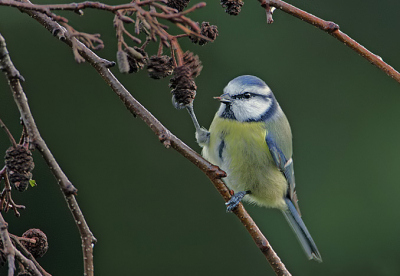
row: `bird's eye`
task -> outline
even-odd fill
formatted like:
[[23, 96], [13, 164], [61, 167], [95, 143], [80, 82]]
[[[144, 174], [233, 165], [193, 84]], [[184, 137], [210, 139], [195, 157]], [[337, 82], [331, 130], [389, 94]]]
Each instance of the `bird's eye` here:
[[251, 98], [252, 94], [251, 96], [251, 93], [247, 92], [245, 93], [244, 94], [244, 98], [248, 99]]

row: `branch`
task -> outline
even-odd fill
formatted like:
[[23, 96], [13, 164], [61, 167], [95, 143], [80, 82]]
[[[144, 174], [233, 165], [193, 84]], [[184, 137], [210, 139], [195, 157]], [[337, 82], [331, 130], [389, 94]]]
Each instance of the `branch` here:
[[[75, 220], [77, 226], [79, 230], [82, 241], [82, 246], [84, 258], [85, 275], [93, 275], [93, 246], [96, 240], [89, 228], [77, 202], [74, 195], [76, 195], [77, 190], [69, 180], [60, 167], [40, 134], [33, 117], [28, 104], [27, 98], [22, 88], [20, 81], [22, 77], [14, 66], [8, 54], [4, 38], [0, 35], [0, 67], [4, 72], [7, 78], [13, 94], [14, 100], [18, 108], [27, 131], [30, 142], [37, 148], [49, 167], [56, 179], [62, 191], [69, 208]], [[55, 22], [49, 19], [49, 24], [53, 24]], [[37, 14], [38, 19], [39, 18], [44, 15]]]
[[265, 8], [267, 12], [267, 16], [269, 23], [272, 23], [272, 14], [270, 8], [270, 6], [281, 10], [291, 15], [315, 26], [324, 31], [328, 33], [349, 47], [384, 72], [389, 76], [395, 80], [400, 83], [400, 73], [391, 66], [385, 62], [383, 60], [380, 56], [374, 54], [367, 49], [356, 41], [344, 33], [339, 30], [339, 26], [335, 23], [330, 21], [326, 21], [315, 16], [283, 1], [279, 0], [258, 0], [261, 4], [261, 6]]
[[[221, 179], [227, 175], [216, 166], [208, 162], [192, 149], [185, 144], [168, 130], [146, 109], [134, 98], [108, 69], [112, 63], [99, 57], [85, 46], [81, 45], [78, 50], [80, 55], [90, 64], [91, 64], [103, 79], [117, 95], [125, 105], [130, 112], [143, 120], [158, 137], [165, 147], [171, 147], [177, 151], [204, 172], [214, 185], [225, 201], [229, 200], [231, 195], [229, 190]], [[234, 212], [238, 218], [243, 224], [253, 239], [257, 246], [264, 255], [277, 275], [283, 276], [287, 276], [291, 275], [285, 267], [278, 256], [274, 251], [269, 243], [245, 209], [241, 203]], [[71, 47], [76, 43], [80, 43], [75, 40], [75, 38], [71, 38], [63, 28], [48, 17], [35, 11], [22, 10], [27, 13], [35, 19], [53, 34], [57, 34], [65, 43]]]
[[161, 9], [166, 13], [162, 13], [152, 12], [151, 15], [173, 21], [175, 19], [180, 19], [186, 22], [188, 19], [183, 16], [196, 10], [197, 9], [205, 7], [206, 3], [202, 2], [198, 3], [192, 7], [184, 11], [177, 13], [172, 11], [175, 9], [172, 9], [167, 7], [163, 7], [156, 2], [164, 3], [164, 0], [159, 0], [137, 1], [128, 4], [116, 5], [109, 5], [98, 2], [92, 2], [88, 1], [79, 3], [63, 4], [41, 5], [33, 4], [29, 2], [21, 2], [13, 0], [0, 0], [0, 6], [8, 6], [26, 10], [38, 11], [54, 19], [54, 20], [66, 23], [68, 22], [68, 20], [51, 12], [51, 10], [65, 10], [72, 11], [76, 12], [80, 14], [82, 9], [90, 8], [94, 9], [103, 10], [115, 13], [121, 10], [132, 10], [136, 11], [141, 10], [140, 6], [152, 5]]
[[0, 5], [7, 6], [15, 7], [17, 8], [29, 10], [36, 11], [43, 13], [52, 18], [51, 10], [66, 10], [78, 12], [80, 10], [88, 8], [111, 11], [114, 12], [118, 10], [122, 10], [136, 8], [139, 6], [149, 5], [149, 3], [156, 2], [165, 2], [162, 0], [155, 0], [136, 2], [131, 3], [127, 4], [117, 5], [114, 6], [105, 4], [98, 2], [92, 2], [88, 1], [79, 3], [61, 4], [39, 5], [28, 2], [20, 2], [13, 0], [0, 0]]
[[4, 253], [7, 260], [9, 269], [8, 270], [8, 276], [13, 276], [15, 271], [15, 252], [10, 238], [8, 232], [8, 225], [4, 220], [0, 212], [0, 238], [3, 244], [4, 249]]
[[29, 271], [32, 275], [37, 276], [45, 276], [45, 274], [41, 274], [37, 267], [36, 267], [32, 261], [28, 259], [18, 250], [14, 248], [15, 252], [15, 256], [18, 261], [25, 267], [25, 269]]

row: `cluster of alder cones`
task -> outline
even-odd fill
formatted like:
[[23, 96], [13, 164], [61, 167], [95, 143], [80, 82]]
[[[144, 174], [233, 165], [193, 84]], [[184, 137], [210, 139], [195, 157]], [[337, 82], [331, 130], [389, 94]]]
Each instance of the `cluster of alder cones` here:
[[[126, 74], [131, 73], [135, 73], [147, 66], [147, 71], [150, 78], [157, 79], [161, 79], [173, 75], [170, 81], [170, 88], [172, 88], [173, 102], [174, 106], [179, 109], [184, 107], [192, 102], [195, 96], [197, 87], [194, 80], [200, 73], [202, 68], [201, 62], [197, 56], [190, 52], [183, 53], [183, 64], [177, 67], [177, 64], [173, 58], [167, 55], [154, 55], [149, 57], [144, 49], [135, 46], [133, 47], [125, 47], [124, 50], [117, 51], [117, 61], [120, 72]], [[207, 37], [210, 41], [214, 41], [218, 35], [218, 31], [216, 25], [211, 25], [207, 22], [203, 22], [201, 26], [201, 35]], [[190, 40], [194, 43], [201, 45], [207, 44], [208, 40], [194, 36], [189, 36]]]
[[[172, 88], [172, 101], [175, 108], [179, 109], [192, 104], [196, 94], [197, 87], [194, 80], [200, 73], [202, 66], [199, 57], [190, 52], [183, 53], [183, 63], [177, 63], [174, 56], [162, 55], [161, 54], [149, 56], [143, 48], [126, 46], [122, 51], [121, 47], [117, 54], [117, 61], [120, 72], [126, 74], [131, 73], [135, 73], [147, 66], [147, 70], [150, 77], [154, 79], [161, 79], [173, 75], [170, 81], [170, 88]], [[189, 37], [192, 42], [200, 45], [204, 45], [215, 40], [218, 35], [217, 26], [212, 25], [208, 22], [202, 22], [200, 34], [202, 37], [191, 35]], [[244, 3], [242, 0], [221, 0], [221, 4], [229, 15], [238, 15]], [[189, 0], [168, 0], [166, 4], [168, 7], [173, 8], [180, 12], [187, 7]], [[202, 38], [206, 36], [207, 40]]]

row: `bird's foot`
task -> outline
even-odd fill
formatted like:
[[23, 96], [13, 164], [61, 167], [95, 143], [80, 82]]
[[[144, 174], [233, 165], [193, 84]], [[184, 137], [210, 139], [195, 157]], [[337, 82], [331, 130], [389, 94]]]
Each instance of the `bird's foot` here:
[[227, 212], [231, 212], [236, 208], [243, 198], [246, 195], [252, 193], [249, 191], [242, 191], [235, 193], [230, 199], [229, 201], [224, 204], [227, 205]]

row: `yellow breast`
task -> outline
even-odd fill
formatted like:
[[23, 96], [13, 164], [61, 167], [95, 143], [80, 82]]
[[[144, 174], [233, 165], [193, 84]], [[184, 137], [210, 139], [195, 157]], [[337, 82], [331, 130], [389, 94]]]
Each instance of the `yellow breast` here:
[[280, 207], [284, 208], [283, 196], [286, 194], [287, 184], [286, 180], [274, 163], [265, 140], [267, 132], [266, 126], [264, 122], [239, 122], [235, 120], [227, 120], [216, 116], [213, 121], [210, 127], [210, 141], [209, 145], [203, 148], [203, 156], [208, 160], [227, 172], [227, 177], [225, 181], [229, 188], [234, 190], [234, 192], [251, 190], [251, 194], [247, 198], [248, 200], [267, 207]]

